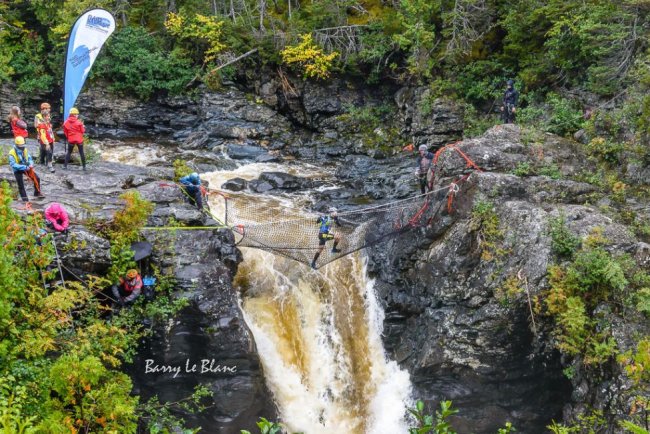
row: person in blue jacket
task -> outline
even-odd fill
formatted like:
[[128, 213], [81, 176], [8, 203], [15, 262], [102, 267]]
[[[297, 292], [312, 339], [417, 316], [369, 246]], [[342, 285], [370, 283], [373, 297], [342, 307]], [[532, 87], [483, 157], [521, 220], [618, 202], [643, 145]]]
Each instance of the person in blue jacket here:
[[34, 184], [34, 196], [37, 198], [43, 198], [44, 196], [41, 191], [40, 184], [40, 179], [34, 170], [32, 157], [27, 150], [25, 146], [25, 139], [18, 135], [15, 139], [15, 146], [10, 150], [8, 159], [10, 167], [11, 167], [15, 176], [18, 188], [22, 201], [27, 202], [28, 199], [24, 183], [23, 175], [27, 175], [31, 179]]
[[199, 210], [203, 210], [202, 192], [201, 185], [201, 181], [198, 173], [194, 172], [184, 177], [180, 178], [180, 182], [187, 195], [190, 197], [190, 201], [196, 205]]
[[319, 248], [311, 263], [311, 267], [315, 270], [318, 258], [324, 249], [327, 241], [334, 240], [334, 243], [331, 252], [340, 254], [341, 250], [337, 248], [340, 241], [340, 234], [332, 232], [333, 225], [341, 226], [341, 222], [338, 216], [337, 208], [331, 207], [329, 210], [329, 215], [319, 216], [316, 222], [319, 226], [318, 241], [319, 239]]

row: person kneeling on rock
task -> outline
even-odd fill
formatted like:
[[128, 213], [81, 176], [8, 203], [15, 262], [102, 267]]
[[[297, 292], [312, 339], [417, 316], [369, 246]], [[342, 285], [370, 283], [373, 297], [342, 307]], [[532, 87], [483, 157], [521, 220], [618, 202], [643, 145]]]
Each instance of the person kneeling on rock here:
[[48, 207], [45, 211], [45, 216], [46, 224], [48, 227], [53, 229], [57, 232], [63, 233], [67, 233], [69, 224], [69, 218], [67, 213], [61, 204], [54, 202], [48, 206]]
[[184, 177], [180, 178], [179, 182], [182, 184], [182, 187], [187, 195], [189, 196], [190, 202], [197, 206], [198, 210], [203, 210], [202, 191], [201, 185], [201, 181], [199, 175], [195, 172], [194, 172]]
[[143, 285], [143, 281], [138, 271], [134, 269], [129, 269], [124, 278], [120, 278], [119, 285], [112, 285], [112, 292], [117, 303], [122, 306], [133, 302], [140, 296]]

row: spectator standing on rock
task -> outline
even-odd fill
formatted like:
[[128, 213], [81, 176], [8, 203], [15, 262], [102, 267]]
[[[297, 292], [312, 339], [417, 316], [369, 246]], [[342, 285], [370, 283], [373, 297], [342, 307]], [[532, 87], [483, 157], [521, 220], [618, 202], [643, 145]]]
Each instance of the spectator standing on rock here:
[[51, 108], [49, 103], [43, 102], [40, 107], [40, 113], [35, 114], [34, 125], [37, 132], [37, 138], [40, 146], [39, 159], [39, 164], [47, 164], [51, 173], [55, 172], [52, 161], [53, 161], [53, 150], [55, 138], [51, 123], [50, 112]]
[[78, 118], [79, 112], [77, 108], [74, 107], [70, 109], [69, 116], [63, 125], [64, 133], [68, 142], [68, 146], [65, 158], [64, 169], [66, 169], [70, 159], [74, 146], [77, 146], [81, 159], [83, 171], [86, 171], [86, 163], [83, 146], [83, 136], [85, 132], [85, 128], [83, 122]]
[[504, 94], [503, 100], [503, 104], [501, 107], [502, 117], [503, 123], [514, 123], [516, 116], [516, 106], [517, 108], [519, 94], [514, 87], [514, 80], [511, 79], [507, 81], [507, 88]]
[[432, 177], [431, 166], [435, 155], [429, 151], [427, 146], [423, 144], [418, 147], [418, 156], [416, 162], [416, 167], [415, 174], [418, 178], [420, 187], [421, 194], [425, 194], [431, 188], [430, 184]]
[[21, 109], [17, 106], [13, 106], [7, 119], [10, 124], [14, 137], [21, 137], [26, 138], [28, 137], [27, 126], [26, 122], [22, 118]]
[[21, 136], [17, 136], [15, 139], [15, 145], [9, 153], [8, 159], [15, 176], [18, 188], [22, 201], [27, 202], [28, 200], [27, 194], [25, 189], [23, 175], [26, 175], [34, 184], [34, 196], [37, 198], [43, 198], [44, 196], [41, 192], [40, 179], [33, 169], [33, 160], [31, 156], [28, 152], [25, 146], [25, 139]]

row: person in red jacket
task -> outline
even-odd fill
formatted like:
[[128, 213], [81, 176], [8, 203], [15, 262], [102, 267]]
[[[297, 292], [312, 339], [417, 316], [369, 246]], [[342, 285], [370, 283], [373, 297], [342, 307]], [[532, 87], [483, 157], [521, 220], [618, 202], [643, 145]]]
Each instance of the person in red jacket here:
[[7, 119], [11, 126], [14, 137], [21, 137], [26, 138], [28, 137], [27, 126], [26, 121], [22, 120], [21, 111], [18, 106], [13, 106]]
[[74, 107], [70, 109], [69, 116], [63, 125], [64, 133], [68, 142], [68, 147], [63, 168], [66, 169], [70, 159], [75, 144], [78, 147], [82, 163], [83, 171], [86, 171], [86, 164], [83, 146], [83, 136], [85, 129], [83, 122], [78, 118], [79, 112], [77, 108]]
[[66, 233], [69, 225], [69, 218], [67, 213], [61, 204], [53, 202], [45, 211], [46, 226], [51, 227], [56, 231]]
[[139, 273], [134, 268], [127, 271], [125, 278], [119, 278], [119, 285], [112, 285], [112, 292], [117, 303], [121, 305], [134, 302], [141, 293], [143, 285], [142, 279]]
[[40, 146], [39, 161], [40, 164], [47, 164], [51, 173], [55, 172], [52, 162], [53, 160], [53, 151], [55, 138], [51, 123], [51, 118], [50, 113], [51, 107], [49, 103], [45, 102], [40, 105], [40, 113], [35, 114], [34, 122], [34, 126], [36, 130], [38, 142]]

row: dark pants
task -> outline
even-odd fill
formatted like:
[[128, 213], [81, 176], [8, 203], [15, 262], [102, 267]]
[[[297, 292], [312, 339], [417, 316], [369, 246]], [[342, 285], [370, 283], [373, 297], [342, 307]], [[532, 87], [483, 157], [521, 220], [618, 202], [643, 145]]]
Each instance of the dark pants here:
[[40, 147], [39, 156], [39, 163], [42, 164], [47, 164], [49, 165], [53, 160], [53, 151], [54, 143], [50, 143], [49, 146], [45, 144], [39, 142]]
[[432, 185], [433, 181], [433, 173], [430, 167], [425, 174], [419, 174], [418, 177], [421, 193], [421, 194], [425, 194], [426, 192], [431, 190]]
[[71, 156], [73, 150], [75, 146], [77, 146], [79, 150], [80, 155], [83, 168], [85, 169], [86, 165], [86, 162], [84, 153], [83, 144], [75, 144], [69, 143], [65, 159], [64, 167], [67, 168], [67, 164], [69, 163]]
[[[23, 201], [28, 201], [27, 193], [26, 192], [23, 177], [26, 173], [22, 171], [14, 172], [14, 173], [17, 184], [20, 196]], [[40, 194], [40, 190], [38, 190], [35, 184], [34, 189], [34, 195]], [[40, 187], [40, 178], [35, 174], [37, 182]]]
[[185, 186], [184, 187], [184, 188], [186, 192], [189, 197], [192, 204], [196, 205], [199, 210], [203, 210], [203, 206], [202, 199], [201, 189], [197, 187]]
[[511, 104], [507, 104], [504, 108], [503, 112], [502, 113], [502, 121], [505, 123], [514, 123], [516, 115], [513, 111], [515, 107]]

